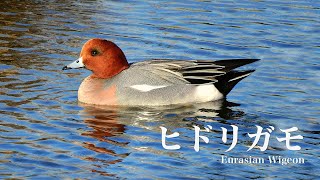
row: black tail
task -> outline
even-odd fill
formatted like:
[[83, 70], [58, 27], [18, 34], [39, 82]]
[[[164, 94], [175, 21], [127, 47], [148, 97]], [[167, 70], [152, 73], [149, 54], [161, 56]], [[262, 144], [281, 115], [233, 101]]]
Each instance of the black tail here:
[[246, 71], [230, 71], [224, 75], [217, 77], [218, 82], [214, 83], [214, 84], [219, 91], [225, 96], [232, 90], [235, 85], [243, 79], [248, 76], [253, 72], [256, 70], [248, 70]]
[[209, 61], [195, 61], [196, 65], [192, 66], [188, 66], [181, 69], [181, 71], [183, 78], [192, 84], [214, 84], [219, 91], [225, 96], [229, 93], [236, 84], [243, 79], [251, 74], [255, 70], [249, 70], [243, 71], [233, 70], [241, 66], [255, 62], [260, 59], [227, 59], [229, 60]]
[[222, 66], [224, 66], [224, 68], [222, 70], [227, 72], [231, 70], [247, 64], [249, 64], [257, 61], [260, 59], [231, 59], [227, 60], [223, 60], [215, 61], [214, 64]]

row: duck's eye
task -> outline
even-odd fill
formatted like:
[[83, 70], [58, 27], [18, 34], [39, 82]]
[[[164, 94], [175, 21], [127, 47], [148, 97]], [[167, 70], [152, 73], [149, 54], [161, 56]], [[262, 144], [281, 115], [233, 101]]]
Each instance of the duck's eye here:
[[96, 50], [92, 50], [91, 53], [92, 56], [94, 56], [98, 55], [99, 52]]

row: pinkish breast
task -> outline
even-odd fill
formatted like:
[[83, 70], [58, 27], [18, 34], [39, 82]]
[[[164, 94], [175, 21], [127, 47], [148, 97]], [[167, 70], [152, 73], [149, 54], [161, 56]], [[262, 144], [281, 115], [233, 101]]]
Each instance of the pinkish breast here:
[[78, 91], [78, 100], [81, 102], [89, 104], [102, 105], [117, 105], [116, 91], [116, 87], [117, 86], [113, 85], [109, 87], [105, 87], [105, 83], [106, 79], [95, 78], [91, 76], [90, 76], [86, 78], [85, 78], [81, 84]]

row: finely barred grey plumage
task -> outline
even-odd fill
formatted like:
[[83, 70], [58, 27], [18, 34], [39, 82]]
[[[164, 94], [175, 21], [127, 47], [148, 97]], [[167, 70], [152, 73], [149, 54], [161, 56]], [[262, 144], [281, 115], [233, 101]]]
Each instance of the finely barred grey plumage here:
[[[168, 60], [153, 60], [138, 62], [131, 64], [130, 67], [111, 79], [106, 83], [106, 87], [116, 84], [118, 91], [119, 101], [124, 104], [163, 105], [173, 103], [177, 103], [197, 102], [196, 97], [193, 97], [199, 86], [208, 85], [212, 85], [225, 97], [239, 81], [251, 74], [254, 70], [239, 71], [233, 70], [238, 67], [257, 61], [257, 59], [240, 59], [238, 60], [204, 61]], [[148, 85], [157, 87], [153, 89], [145, 92], [139, 89], [132, 88], [138, 85]], [[213, 96], [212, 100], [217, 100], [220, 95], [212, 95]], [[131, 98], [129, 99], [121, 94], [130, 94]], [[212, 96], [209, 93], [208, 97]]]

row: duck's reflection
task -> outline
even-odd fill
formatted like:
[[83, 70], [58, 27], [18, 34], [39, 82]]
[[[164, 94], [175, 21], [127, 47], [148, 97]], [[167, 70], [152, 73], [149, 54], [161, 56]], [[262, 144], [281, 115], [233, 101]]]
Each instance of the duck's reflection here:
[[[110, 139], [107, 137], [110, 137], [122, 134], [125, 130], [125, 125], [120, 123], [119, 124], [117, 110], [112, 108], [104, 109], [102, 109], [98, 107], [90, 106], [83, 104], [80, 105], [84, 108], [81, 114], [85, 117], [84, 122], [93, 130], [82, 133], [83, 136], [88, 136], [96, 139], [101, 142], [104, 142], [118, 146], [123, 146], [127, 144], [128, 143], [118, 142]], [[100, 147], [88, 142], [85, 142], [85, 147], [89, 149], [99, 153], [103, 153], [115, 156], [126, 156], [126, 154], [118, 154], [116, 153], [112, 150]]]
[[[158, 133], [160, 141], [161, 130], [158, 126], [170, 127], [170, 129], [183, 128], [192, 128], [192, 125], [204, 123], [208, 121], [214, 122], [219, 120], [220, 124], [229, 119], [243, 115], [243, 112], [238, 111], [234, 111], [230, 108], [239, 104], [232, 103], [225, 100], [219, 100], [221, 101], [210, 102], [198, 104], [179, 106], [147, 107], [125, 107], [97, 106], [79, 103], [79, 105], [83, 107], [81, 114], [85, 122], [91, 130], [85, 132], [81, 135], [91, 137], [108, 144], [102, 147], [91, 142], [84, 142], [84, 147], [96, 152], [110, 155], [116, 158], [116, 160], [107, 161], [105, 160], [94, 158], [90, 158], [87, 160], [103, 162], [106, 165], [114, 164], [120, 162], [125, 158], [130, 155], [131, 152], [123, 153], [123, 149], [129, 151], [133, 149], [142, 150], [145, 148], [136, 148], [129, 146], [130, 140], [138, 142], [148, 141], [148, 137], [144, 135], [129, 135], [133, 133], [126, 134], [127, 127], [133, 127], [142, 129], [148, 132]], [[122, 153], [117, 152], [119, 148], [122, 149]], [[101, 174], [111, 175], [105, 172]]]

